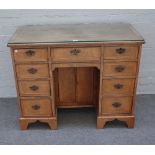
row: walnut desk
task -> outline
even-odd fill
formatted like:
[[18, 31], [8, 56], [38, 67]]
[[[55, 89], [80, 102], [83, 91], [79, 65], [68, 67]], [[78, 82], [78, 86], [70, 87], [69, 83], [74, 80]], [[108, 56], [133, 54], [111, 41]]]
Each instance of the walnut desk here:
[[48, 123], [52, 130], [57, 128], [57, 108], [64, 108], [95, 107], [97, 112], [97, 128], [103, 128], [106, 122], [116, 119], [127, 122], [126, 123], [129, 129], [134, 127], [134, 105], [138, 75], [139, 65], [140, 61], [141, 47], [145, 40], [141, 36], [131, 25], [123, 23], [103, 23], [101, 24], [86, 24], [64, 25], [49, 25], [23, 26], [19, 27], [8, 43], [11, 52], [14, 71], [16, 82], [17, 93], [19, 102], [20, 116], [20, 126], [22, 130], [27, 129], [28, 124], [34, 122], [39, 121]]

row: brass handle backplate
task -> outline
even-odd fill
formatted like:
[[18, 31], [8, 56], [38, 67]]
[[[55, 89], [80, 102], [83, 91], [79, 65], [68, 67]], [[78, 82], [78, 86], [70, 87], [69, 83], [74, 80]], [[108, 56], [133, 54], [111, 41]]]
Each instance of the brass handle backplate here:
[[116, 51], [118, 54], [122, 54], [125, 53], [125, 49], [123, 48], [120, 48], [116, 49]]
[[69, 52], [73, 55], [78, 55], [80, 52], [80, 50], [78, 49], [74, 49]]
[[115, 83], [114, 88], [118, 89], [122, 89], [123, 87], [123, 85], [121, 84], [116, 84]]
[[37, 105], [33, 105], [32, 108], [32, 109], [37, 110], [41, 109], [40, 108], [40, 106], [36, 104]]
[[34, 91], [35, 91], [39, 89], [39, 87], [35, 85], [34, 85], [29, 88]]
[[35, 55], [35, 51], [31, 50], [28, 50], [24, 53], [26, 53], [26, 55], [30, 57]]
[[28, 72], [31, 74], [35, 74], [38, 70], [35, 68], [31, 68], [27, 70], [29, 71]]
[[121, 65], [119, 65], [115, 67], [115, 69], [117, 72], [121, 72], [124, 71], [125, 67]]
[[119, 102], [116, 102], [112, 103], [112, 106], [116, 108], [120, 107], [121, 105], [121, 103]]

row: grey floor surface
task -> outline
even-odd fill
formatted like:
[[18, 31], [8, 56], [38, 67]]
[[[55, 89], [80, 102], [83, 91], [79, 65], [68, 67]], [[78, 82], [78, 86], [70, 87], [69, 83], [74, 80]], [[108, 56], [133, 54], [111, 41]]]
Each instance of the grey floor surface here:
[[29, 130], [23, 131], [19, 131], [18, 118], [18, 113], [17, 100], [14, 98], [4, 99], [0, 99], [0, 145], [6, 144], [11, 145], [24, 145], [35, 144], [33, 145], [42, 144], [40, 145], [49, 144], [62, 144], [60, 145], [69, 144], [67, 145], [74, 144], [86, 144], [90, 145], [95, 144], [93, 145], [99, 144], [103, 145], [112, 144], [119, 144], [123, 145], [128, 144], [128, 145], [135, 144], [155, 144], [155, 95], [138, 95], [136, 101], [136, 107], [135, 114], [136, 116], [135, 129], [127, 129], [124, 123], [118, 122], [108, 123], [104, 129], [96, 129], [96, 114], [94, 109], [67, 109], [59, 110], [58, 115], [58, 126], [59, 126], [58, 130], [50, 130], [47, 124], [33, 124], [29, 126]]

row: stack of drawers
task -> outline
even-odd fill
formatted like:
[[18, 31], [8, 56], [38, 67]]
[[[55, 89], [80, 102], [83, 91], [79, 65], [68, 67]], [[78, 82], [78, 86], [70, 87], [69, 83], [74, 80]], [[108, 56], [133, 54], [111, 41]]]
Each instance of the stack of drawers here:
[[[101, 113], [105, 118], [105, 123], [108, 119], [110, 120], [113, 118], [121, 118], [121, 116], [125, 117], [124, 115], [132, 116], [132, 111], [133, 103], [135, 92], [136, 81], [138, 65], [138, 61], [139, 47], [135, 45], [129, 45], [125, 46], [118, 46], [106, 47], [104, 48], [103, 59], [103, 72], [102, 79], [103, 77], [102, 84], [102, 96], [101, 109]], [[132, 127], [129, 122], [128, 127]], [[133, 122], [132, 125], [134, 124]]]
[[[49, 68], [48, 57], [48, 50], [43, 48], [37, 48], [35, 49], [15, 49], [13, 53], [14, 66], [16, 71], [17, 84], [19, 100], [20, 100], [21, 116], [22, 117], [29, 119], [27, 118], [36, 118], [34, 119], [40, 118], [44, 118], [53, 116], [52, 111], [52, 102], [51, 97], [50, 78]], [[25, 124], [26, 128], [27, 124]]]

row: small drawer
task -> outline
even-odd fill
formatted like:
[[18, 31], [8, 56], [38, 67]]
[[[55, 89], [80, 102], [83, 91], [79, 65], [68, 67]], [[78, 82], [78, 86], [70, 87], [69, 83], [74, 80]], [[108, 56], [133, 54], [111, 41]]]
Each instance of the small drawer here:
[[26, 117], [27, 116], [51, 116], [52, 114], [52, 108], [50, 99], [40, 99], [42, 98], [36, 99], [32, 99], [26, 98], [28, 99], [21, 99], [21, 105], [22, 115]]
[[99, 47], [89, 47], [91, 48], [87, 47], [89, 48], [56, 48], [52, 49], [51, 56], [52, 54], [52, 59], [53, 61], [70, 62], [77, 62], [94, 61], [100, 61], [100, 53], [101, 51]]
[[102, 102], [102, 114], [127, 114], [131, 113], [132, 108], [132, 104], [133, 100], [132, 97], [103, 97]]
[[48, 60], [48, 56], [47, 49], [15, 49], [14, 52], [14, 58], [15, 62], [20, 62], [35, 61], [46, 61]]
[[127, 94], [132, 95], [134, 90], [135, 79], [105, 79], [103, 80], [102, 89], [103, 95], [123, 95]]
[[50, 96], [50, 85], [49, 81], [42, 81], [38, 80], [40, 81], [20, 81], [18, 82], [19, 86], [20, 97], [21, 96]]
[[103, 76], [134, 76], [136, 75], [137, 67], [137, 63], [135, 62], [119, 62], [113, 63], [107, 62], [109, 63], [104, 63], [103, 68]]
[[17, 78], [47, 78], [49, 77], [49, 73], [48, 64], [34, 64], [36, 65], [32, 64], [34, 65], [16, 65], [16, 68]]
[[121, 59], [134, 60], [138, 58], [138, 47], [136, 46], [118, 46], [120, 47], [116, 46], [118, 47], [105, 47], [104, 55], [104, 59], [110, 59], [108, 60], [113, 59]]

